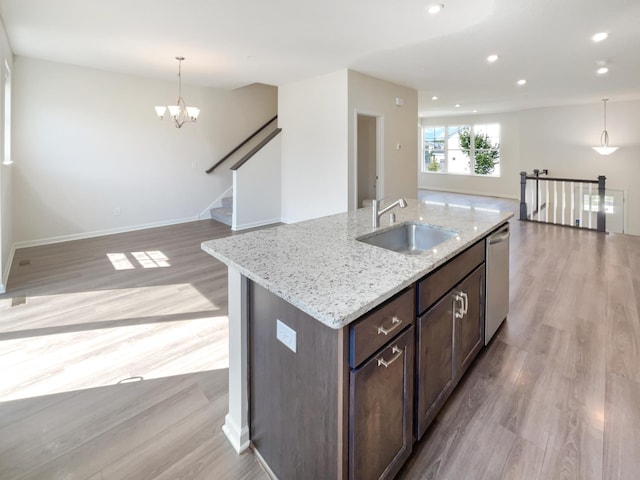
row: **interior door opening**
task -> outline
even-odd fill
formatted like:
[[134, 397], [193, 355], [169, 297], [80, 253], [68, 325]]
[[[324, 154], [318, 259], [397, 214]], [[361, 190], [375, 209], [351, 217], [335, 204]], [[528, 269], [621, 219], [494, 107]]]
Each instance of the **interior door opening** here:
[[378, 193], [378, 174], [377, 167], [378, 145], [378, 118], [370, 115], [358, 114], [357, 117], [357, 209], [366, 206]]

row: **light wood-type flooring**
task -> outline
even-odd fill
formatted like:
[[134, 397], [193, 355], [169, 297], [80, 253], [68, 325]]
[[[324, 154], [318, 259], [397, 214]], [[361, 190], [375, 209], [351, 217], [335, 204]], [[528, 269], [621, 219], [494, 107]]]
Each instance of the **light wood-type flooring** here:
[[[21, 250], [17, 251], [6, 294], [0, 297], [0, 479], [68, 479], [91, 480], [132, 479], [267, 479], [252, 453], [237, 456], [220, 431], [227, 408], [227, 344], [226, 267], [199, 249], [203, 240], [231, 234], [229, 228], [210, 220]], [[404, 479], [640, 479], [640, 237], [589, 232], [512, 220], [510, 313], [507, 322], [473, 365], [398, 477]], [[517, 201], [420, 191], [421, 199], [516, 211]]]

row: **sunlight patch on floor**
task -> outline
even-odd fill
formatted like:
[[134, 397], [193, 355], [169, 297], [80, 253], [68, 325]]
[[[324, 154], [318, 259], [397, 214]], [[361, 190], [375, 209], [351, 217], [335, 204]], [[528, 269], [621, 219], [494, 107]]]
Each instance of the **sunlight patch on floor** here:
[[0, 374], [3, 380], [0, 386], [0, 401], [6, 401], [85, 389], [115, 384], [136, 377], [146, 380], [151, 379], [228, 368], [228, 316], [219, 316], [185, 320], [147, 324], [46, 335], [1, 341], [3, 353], [0, 357]]

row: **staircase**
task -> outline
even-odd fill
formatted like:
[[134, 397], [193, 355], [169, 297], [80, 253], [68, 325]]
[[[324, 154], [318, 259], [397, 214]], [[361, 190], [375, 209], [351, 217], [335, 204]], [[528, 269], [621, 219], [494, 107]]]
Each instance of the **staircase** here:
[[233, 206], [233, 197], [225, 197], [221, 199], [221, 207], [212, 208], [210, 211], [211, 218], [216, 221], [232, 226]]

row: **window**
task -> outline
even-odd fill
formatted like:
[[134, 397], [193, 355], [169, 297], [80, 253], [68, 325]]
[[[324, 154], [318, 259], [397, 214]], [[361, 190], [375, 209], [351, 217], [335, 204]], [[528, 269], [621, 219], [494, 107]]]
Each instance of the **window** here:
[[421, 168], [422, 172], [434, 172], [456, 174], [495, 176], [500, 176], [500, 124], [493, 124], [432, 126], [423, 127], [423, 138], [424, 152]]

